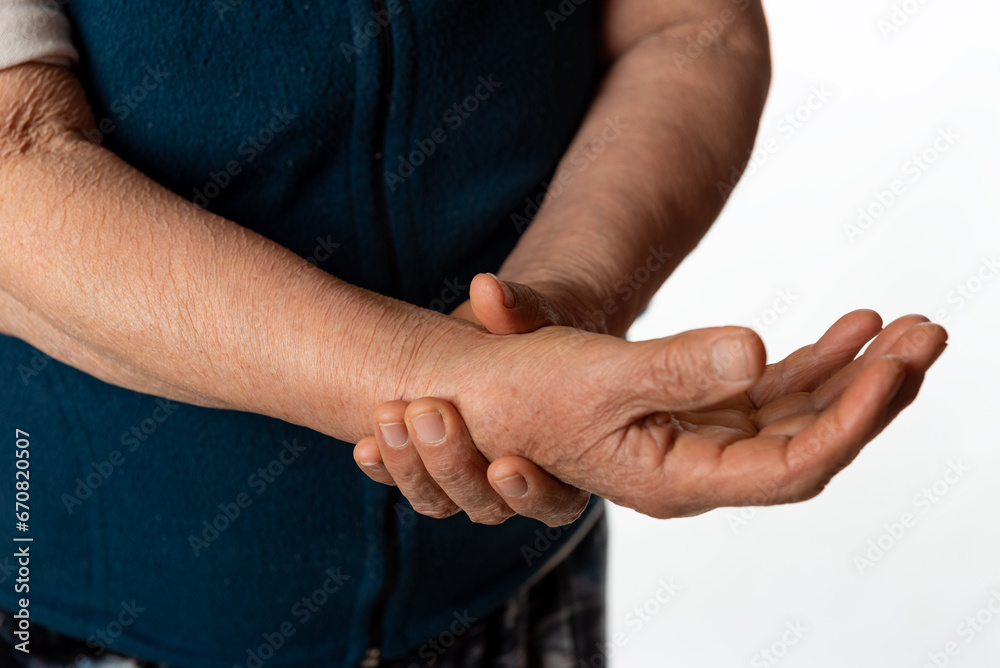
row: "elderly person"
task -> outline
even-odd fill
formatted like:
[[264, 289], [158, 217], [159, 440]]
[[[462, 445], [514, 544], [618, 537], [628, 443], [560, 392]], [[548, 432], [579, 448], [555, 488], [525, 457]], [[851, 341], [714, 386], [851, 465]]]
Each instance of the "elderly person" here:
[[[591, 492], [658, 517], [688, 516], [717, 506], [788, 502], [811, 497], [910, 401], [946, 339], [943, 329], [912, 315], [886, 326], [869, 310], [846, 315], [814, 344], [767, 368], [760, 338], [742, 327], [712, 328], [637, 344], [619, 338], [722, 208], [717, 183], [746, 161], [766, 94], [770, 60], [763, 12], [757, 0], [631, 0], [495, 3], [379, 0], [288, 4], [223, 0], [177, 3], [0, 1], [0, 396], [4, 433], [19, 439], [2, 456], [30, 459], [29, 582], [0, 586], [7, 665], [164, 665], [200, 668], [386, 665], [574, 665], [601, 643], [602, 505]], [[14, 486], [0, 490], [6, 508], [14, 508]]]

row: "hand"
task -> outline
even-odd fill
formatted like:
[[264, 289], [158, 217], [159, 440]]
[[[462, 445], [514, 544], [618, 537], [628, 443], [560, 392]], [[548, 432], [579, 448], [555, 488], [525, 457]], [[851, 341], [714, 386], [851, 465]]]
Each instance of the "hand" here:
[[[476, 523], [500, 524], [514, 514], [536, 518], [551, 526], [561, 526], [576, 520], [587, 506], [591, 494], [561, 482], [522, 457], [502, 457], [490, 464], [476, 448], [458, 411], [446, 400], [427, 398], [412, 403], [393, 401], [382, 404], [376, 411], [377, 435], [363, 439], [354, 450], [355, 461], [373, 481], [398, 486], [417, 512], [435, 518], [448, 517], [462, 510]], [[579, 326], [583, 319], [562, 303], [528, 286], [499, 279], [491, 274], [480, 274], [474, 278], [470, 287], [470, 299], [459, 306], [451, 315], [482, 325], [494, 334], [511, 334], [529, 332], [545, 326]], [[407, 429], [406, 413], [416, 426], [425, 425], [423, 432]]]
[[[860, 359], [853, 358], [880, 327], [880, 318], [872, 311], [858, 311], [841, 318], [819, 341], [764, 369], [762, 345], [754, 333], [737, 327], [697, 330], [657, 341], [634, 343], [557, 328], [514, 337], [489, 337], [479, 354], [493, 364], [476, 369], [462, 388], [438, 387], [428, 378], [426, 396], [449, 397], [465, 419], [471, 435], [489, 460], [513, 453], [527, 457], [564, 481], [656, 517], [685, 516], [728, 505], [765, 505], [810, 499], [914, 398], [927, 369], [944, 348], [947, 333], [921, 316], [906, 316], [887, 326]], [[712, 360], [710, 349], [737, 334], [722, 350], [723, 360]]]

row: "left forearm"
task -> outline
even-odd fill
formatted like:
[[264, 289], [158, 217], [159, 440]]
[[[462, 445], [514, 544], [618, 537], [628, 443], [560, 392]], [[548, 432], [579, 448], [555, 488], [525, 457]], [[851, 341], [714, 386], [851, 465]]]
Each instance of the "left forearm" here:
[[[607, 20], [617, 32], [606, 37], [610, 51], [617, 53], [578, 133], [555, 172], [545, 202], [500, 271], [500, 277], [539, 287], [586, 314], [582, 318], [594, 327], [622, 336], [670, 273], [702, 237], [725, 204], [716, 183], [729, 180], [732, 167], [743, 165], [754, 140], [770, 77], [769, 48], [763, 14], [759, 4], [745, 0], [716, 0], [692, 5], [688, 13], [645, 34], [631, 22], [612, 15]], [[714, 18], [717, 36], [693, 58], [689, 46]]]

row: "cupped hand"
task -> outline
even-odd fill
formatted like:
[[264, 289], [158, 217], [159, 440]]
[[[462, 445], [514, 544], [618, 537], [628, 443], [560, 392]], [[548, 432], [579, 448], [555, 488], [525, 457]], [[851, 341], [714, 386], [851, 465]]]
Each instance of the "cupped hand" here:
[[[915, 397], [926, 371], [944, 348], [947, 333], [921, 316], [905, 316], [885, 328], [859, 359], [856, 354], [879, 330], [880, 318], [869, 310], [845, 315], [817, 342], [764, 369], [762, 345], [754, 333], [738, 328], [699, 330], [656, 341], [635, 344], [554, 328], [519, 337], [505, 337], [508, 346], [495, 347], [493, 372], [480, 379], [479, 392], [470, 386], [452, 396], [480, 450], [496, 464], [502, 455], [521, 454], [564, 481], [659, 518], [698, 514], [719, 506], [766, 505], [810, 499]], [[724, 344], [722, 361], [710, 357], [711, 347], [733, 332], [740, 334], [732, 344]], [[428, 395], [448, 396], [445, 390]]]

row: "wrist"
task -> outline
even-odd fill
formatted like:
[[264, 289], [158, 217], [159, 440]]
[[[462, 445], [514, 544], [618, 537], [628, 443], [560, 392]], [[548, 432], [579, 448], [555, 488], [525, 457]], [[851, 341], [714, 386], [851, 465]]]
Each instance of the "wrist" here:
[[[340, 285], [351, 292], [352, 300], [349, 319], [340, 308], [324, 315], [325, 329], [330, 332], [330, 322], [340, 322], [341, 335], [334, 339], [327, 334], [318, 358], [307, 368], [305, 386], [313, 390], [302, 408], [319, 430], [346, 441], [357, 441], [372, 432], [371, 417], [378, 406], [387, 401], [399, 399], [409, 401], [426, 396], [449, 398], [462, 392], [463, 379], [476, 376], [470, 363], [478, 357], [472, 352], [483, 343], [485, 332], [471, 323], [350, 286]], [[344, 303], [341, 298], [331, 301], [339, 306]]]

